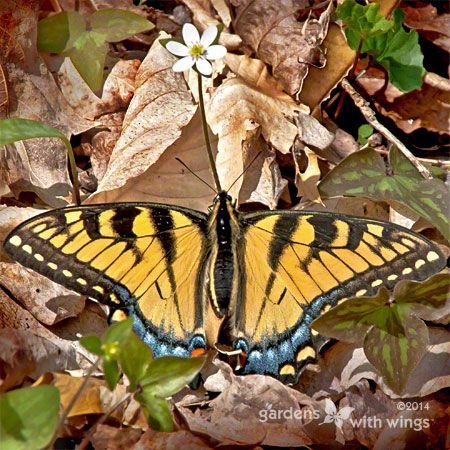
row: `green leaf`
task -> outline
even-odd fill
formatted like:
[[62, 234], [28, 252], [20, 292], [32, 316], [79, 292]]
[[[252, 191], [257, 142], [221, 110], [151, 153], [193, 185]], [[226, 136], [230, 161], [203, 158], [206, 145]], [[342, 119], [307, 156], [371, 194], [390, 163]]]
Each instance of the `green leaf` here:
[[40, 122], [27, 119], [16, 118], [12, 119], [8, 119], [0, 120], [0, 147], [9, 144], [11, 144], [17, 141], [43, 137], [53, 137], [60, 138], [65, 144], [68, 149], [72, 149], [70, 143], [64, 134], [57, 129]]
[[444, 273], [435, 275], [423, 282], [404, 280], [398, 283], [395, 287], [394, 292], [394, 297], [397, 304], [408, 304], [412, 306], [412, 312], [417, 316], [425, 320], [433, 320], [450, 314], [450, 274]]
[[383, 376], [387, 384], [397, 393], [401, 393], [409, 377], [425, 353], [428, 345], [428, 333], [426, 325], [419, 318], [431, 320], [444, 316], [449, 313], [450, 289], [450, 274], [437, 274], [422, 282], [404, 280], [397, 284], [392, 295], [383, 287], [372, 297], [358, 297], [343, 302], [312, 322], [311, 326], [321, 334], [341, 340], [358, 343], [364, 342], [364, 351], [368, 359]]
[[49, 444], [57, 425], [60, 400], [59, 390], [53, 386], [39, 386], [37, 387], [30, 387], [14, 390], [0, 396], [0, 448], [3, 450], [38, 450], [43, 448]]
[[322, 198], [341, 196], [347, 196], [364, 197], [379, 200], [400, 202], [414, 211], [438, 228], [446, 239], [450, 241], [450, 227], [449, 223], [450, 211], [450, 195], [449, 191], [443, 182], [437, 179], [424, 179], [414, 166], [397, 148], [393, 146], [389, 155], [391, 169], [389, 174], [386, 168], [382, 157], [374, 150], [369, 148], [353, 153], [327, 174], [319, 184], [318, 188]]
[[118, 42], [138, 33], [150, 30], [154, 28], [154, 24], [143, 17], [137, 14], [128, 11], [115, 9], [102, 9], [97, 11], [91, 16], [90, 21], [92, 29], [104, 36], [107, 42]]
[[93, 31], [86, 31], [77, 39], [72, 48], [67, 53], [75, 67], [83, 79], [93, 92], [97, 92], [102, 88], [103, 82], [103, 77], [105, 60], [108, 48], [108, 44], [105, 43], [105, 36]]
[[83, 336], [80, 340], [80, 344], [89, 351], [94, 354], [101, 356], [103, 355], [103, 351], [101, 347], [101, 341], [99, 337], [97, 336]]
[[130, 389], [132, 392], [136, 390], [137, 385], [146, 373], [153, 358], [150, 347], [140, 340], [134, 332], [132, 332], [126, 341], [125, 346], [125, 350], [120, 353], [119, 361], [122, 369], [130, 381]]
[[403, 92], [409, 92], [421, 87], [425, 70], [423, 66], [423, 57], [418, 40], [418, 34], [415, 30], [405, 31], [403, 25], [404, 15], [400, 9], [396, 9], [393, 14], [393, 20], [386, 20], [379, 12], [379, 3], [370, 3], [365, 6], [360, 5], [353, 0], [347, 0], [337, 8], [338, 17], [342, 20], [346, 27], [345, 32], [348, 43], [353, 50], [357, 50], [362, 41], [361, 52], [371, 54], [377, 63], [381, 64], [387, 70], [390, 82]]
[[72, 11], [67, 11], [46, 18], [38, 22], [38, 28], [37, 43], [39, 50], [52, 53], [61, 53], [71, 48], [80, 35], [84, 33], [86, 29], [86, 24], [83, 17], [78, 12]]
[[[382, 375], [387, 384], [397, 393], [401, 393], [410, 375], [425, 353], [429, 342], [428, 330], [423, 321], [408, 313], [399, 307], [393, 307], [387, 316], [386, 329], [374, 327], [368, 332], [364, 342], [364, 351], [368, 359], [378, 370]], [[400, 324], [404, 323], [404, 327]]]
[[117, 343], [121, 346], [125, 346], [126, 342], [131, 334], [132, 333], [133, 319], [132, 317], [129, 317], [124, 320], [115, 323], [110, 326], [106, 332], [104, 337], [102, 341], [105, 343]]
[[377, 322], [383, 328], [384, 318], [381, 313], [390, 297], [388, 292], [383, 286], [374, 297], [362, 297], [344, 301], [319, 317], [312, 322], [311, 327], [318, 331], [321, 335], [332, 337], [339, 340], [357, 343], [362, 342], [368, 330]]
[[107, 383], [110, 390], [114, 390], [120, 378], [121, 373], [118, 365], [117, 360], [110, 359], [104, 358], [103, 361], [103, 368], [105, 379]]
[[163, 356], [152, 361], [144, 377], [141, 381], [141, 385], [148, 391], [150, 391], [155, 395], [163, 398], [168, 397], [176, 393], [192, 381], [200, 371], [205, 361], [203, 357], [186, 358], [171, 356]]
[[358, 141], [361, 145], [365, 145], [368, 141], [368, 138], [372, 135], [374, 130], [372, 126], [367, 124], [364, 124], [359, 127], [358, 132]]
[[379, 12], [380, 6], [378, 3], [370, 3], [364, 7], [353, 0], [347, 0], [337, 7], [336, 12], [339, 19], [343, 21], [346, 26], [345, 32], [349, 45], [353, 50], [357, 50], [360, 41], [375, 36], [385, 33], [394, 26], [393, 22], [385, 19]]
[[147, 421], [152, 428], [159, 431], [169, 432], [173, 431], [173, 421], [169, 406], [166, 400], [158, 397], [149, 389], [144, 389], [141, 393], [135, 395], [135, 398], [140, 404], [146, 417]]

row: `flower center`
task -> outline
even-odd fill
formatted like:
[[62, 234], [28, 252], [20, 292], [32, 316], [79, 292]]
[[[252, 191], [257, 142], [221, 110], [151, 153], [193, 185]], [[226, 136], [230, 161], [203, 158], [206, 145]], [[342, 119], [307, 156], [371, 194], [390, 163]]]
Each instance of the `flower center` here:
[[200, 44], [194, 44], [189, 48], [189, 52], [191, 56], [197, 59], [201, 57], [204, 53], [205, 52], [205, 48]]

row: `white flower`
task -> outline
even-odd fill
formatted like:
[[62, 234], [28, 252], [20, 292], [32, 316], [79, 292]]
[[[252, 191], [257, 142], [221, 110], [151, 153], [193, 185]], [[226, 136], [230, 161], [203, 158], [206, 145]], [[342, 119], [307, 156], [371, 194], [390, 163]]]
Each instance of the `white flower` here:
[[166, 47], [169, 52], [182, 58], [174, 64], [173, 69], [176, 72], [181, 72], [195, 66], [198, 72], [205, 76], [211, 76], [212, 72], [212, 64], [208, 61], [219, 59], [225, 56], [227, 51], [225, 47], [221, 45], [211, 45], [216, 39], [218, 34], [218, 30], [216, 26], [210, 26], [205, 30], [200, 38], [199, 32], [194, 25], [188, 23], [183, 26], [182, 33], [185, 45], [176, 41], [171, 41], [167, 42]]

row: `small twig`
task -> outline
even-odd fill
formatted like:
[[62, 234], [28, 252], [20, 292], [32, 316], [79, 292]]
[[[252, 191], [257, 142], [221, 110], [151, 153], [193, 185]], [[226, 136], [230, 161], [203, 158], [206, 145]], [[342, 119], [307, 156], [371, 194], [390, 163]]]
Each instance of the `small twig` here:
[[58, 422], [57, 426], [50, 442], [46, 448], [49, 450], [52, 450], [60, 432], [64, 425], [65, 420], [67, 419], [68, 415], [74, 406], [81, 396], [86, 387], [90, 380], [90, 377], [98, 367], [98, 364], [102, 358], [98, 357], [89, 369], [82, 383], [75, 394], [72, 398], [68, 405], [64, 410]]
[[430, 180], [432, 177], [429, 171], [393, 133], [391, 132], [377, 120], [375, 112], [371, 109], [370, 105], [355, 89], [349, 82], [347, 79], [343, 79], [341, 83], [344, 90], [348, 93], [369, 124], [393, 144], [397, 146], [398, 148], [404, 155], [416, 168], [423, 177]]
[[110, 409], [101, 416], [92, 426], [87, 432], [83, 438], [80, 444], [77, 448], [77, 450], [84, 450], [87, 446], [91, 437], [98, 426], [102, 425], [111, 414], [120, 406], [131, 398], [132, 393], [128, 393], [127, 395], [110, 407]]

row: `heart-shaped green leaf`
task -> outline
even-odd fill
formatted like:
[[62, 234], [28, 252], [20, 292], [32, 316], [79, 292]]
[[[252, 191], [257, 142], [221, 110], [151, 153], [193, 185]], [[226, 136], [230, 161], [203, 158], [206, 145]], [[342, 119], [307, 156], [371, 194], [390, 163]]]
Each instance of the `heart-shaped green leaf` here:
[[375, 150], [368, 148], [352, 154], [346, 158], [323, 178], [318, 187], [322, 198], [344, 195], [349, 196], [364, 197], [379, 200], [400, 202], [414, 211], [438, 228], [446, 239], [450, 241], [450, 193], [444, 182], [438, 179], [424, 179], [414, 165], [394, 146], [389, 153], [390, 165], [390, 172], [386, 169], [383, 159]]
[[171, 396], [193, 381], [201, 369], [205, 361], [203, 357], [186, 358], [171, 356], [165, 356], [153, 360], [141, 382], [141, 384], [147, 391], [151, 391], [155, 395], [162, 398]]
[[55, 431], [57, 425], [60, 399], [59, 390], [53, 386], [39, 386], [37, 387], [30, 387], [14, 390], [0, 396], [0, 448], [3, 450], [39, 450], [48, 445]]

